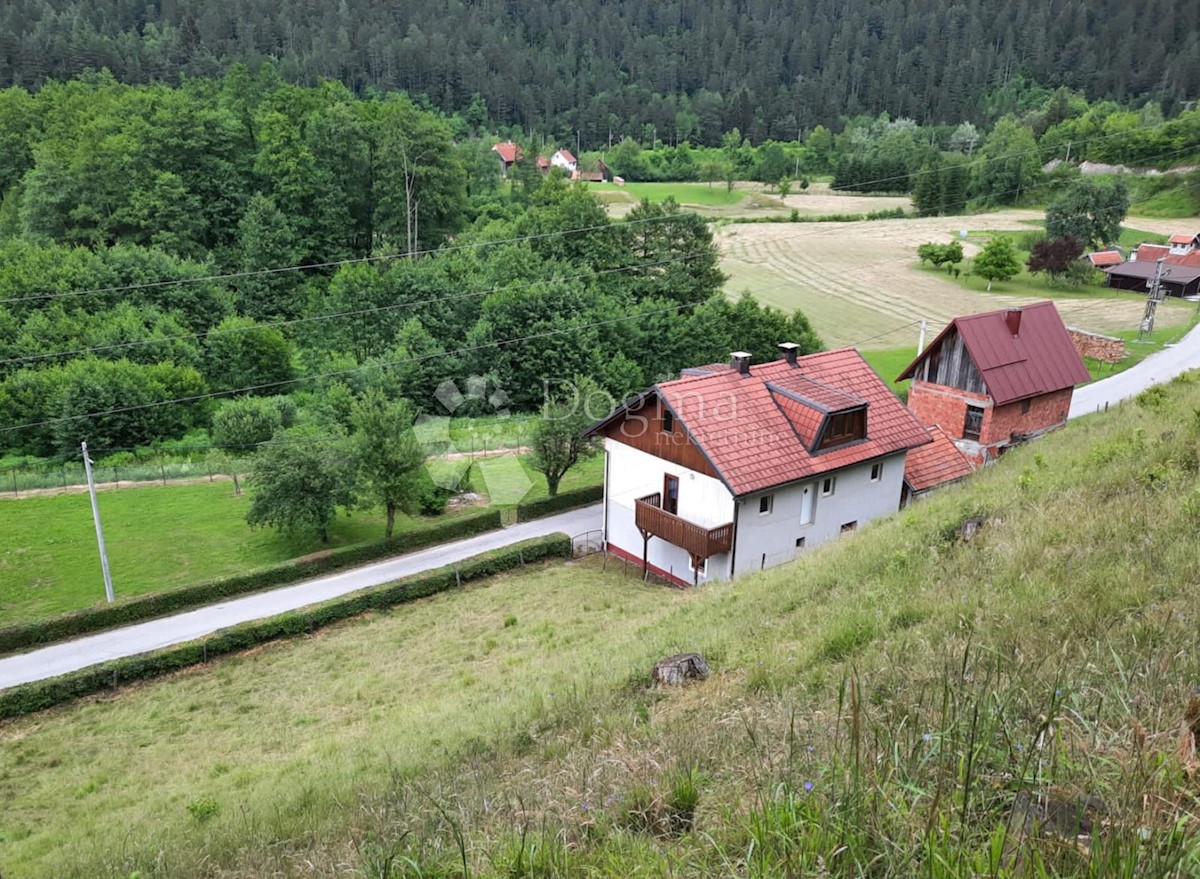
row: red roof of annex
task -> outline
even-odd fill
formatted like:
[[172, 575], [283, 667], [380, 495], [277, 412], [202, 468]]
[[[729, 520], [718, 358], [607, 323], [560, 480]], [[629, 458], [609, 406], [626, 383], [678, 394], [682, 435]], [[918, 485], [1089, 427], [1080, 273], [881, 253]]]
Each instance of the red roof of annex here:
[[938, 486], [964, 478], [974, 472], [974, 466], [969, 458], [960, 451], [949, 436], [938, 425], [928, 428], [933, 441], [910, 451], [905, 460], [905, 480], [914, 492], [922, 492]]
[[957, 330], [993, 401], [998, 405], [1069, 388], [1091, 379], [1054, 304], [1048, 301], [1013, 309], [1006, 309], [955, 318], [922, 353], [901, 374], [897, 380], [912, 378], [916, 368], [942, 341], [952, 330]]

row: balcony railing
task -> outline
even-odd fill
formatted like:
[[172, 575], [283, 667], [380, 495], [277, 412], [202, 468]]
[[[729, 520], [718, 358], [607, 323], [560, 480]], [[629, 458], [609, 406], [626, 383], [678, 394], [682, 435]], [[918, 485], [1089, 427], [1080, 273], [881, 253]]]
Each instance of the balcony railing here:
[[684, 549], [694, 557], [702, 560], [718, 554], [729, 552], [732, 546], [733, 534], [733, 524], [729, 523], [713, 528], [706, 528], [661, 509], [661, 493], [655, 493], [638, 499], [635, 503], [635, 523], [640, 530]]

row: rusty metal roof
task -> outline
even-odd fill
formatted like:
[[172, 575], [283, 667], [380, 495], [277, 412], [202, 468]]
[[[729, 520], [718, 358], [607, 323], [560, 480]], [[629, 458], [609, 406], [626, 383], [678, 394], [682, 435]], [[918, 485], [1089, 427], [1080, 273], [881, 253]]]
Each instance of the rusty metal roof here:
[[900, 374], [898, 381], [912, 377], [918, 364], [934, 350], [953, 327], [957, 330], [992, 399], [999, 405], [1072, 387], [1077, 384], [1089, 381], [1090, 377], [1053, 303], [1048, 301], [1013, 309], [1006, 309], [955, 318], [923, 353]]

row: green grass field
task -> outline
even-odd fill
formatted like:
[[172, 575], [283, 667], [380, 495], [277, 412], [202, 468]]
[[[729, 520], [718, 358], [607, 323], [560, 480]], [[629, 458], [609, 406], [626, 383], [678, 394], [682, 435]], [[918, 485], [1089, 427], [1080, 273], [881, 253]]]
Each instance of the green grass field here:
[[740, 204], [752, 195], [747, 190], [735, 188], [729, 191], [724, 182], [717, 181], [710, 185], [703, 183], [627, 183], [621, 187], [611, 184], [589, 184], [589, 189], [609, 201], [624, 192], [633, 201], [649, 200], [655, 203], [673, 197], [680, 205], [696, 205], [708, 207], [727, 207]]
[[[319, 550], [383, 538], [384, 517], [381, 511], [358, 511], [339, 515], [330, 531], [329, 545], [308, 537], [286, 538], [269, 529], [252, 530], [243, 520], [250, 501], [248, 495], [234, 496], [230, 481], [189, 485], [148, 486], [100, 492], [99, 499], [116, 595], [140, 595], [189, 585], [292, 559]], [[0, 549], [0, 626], [40, 619], [104, 602], [104, 590], [87, 494], [74, 494], [0, 500], [0, 532], [6, 536]], [[546, 496], [545, 477], [510, 458], [482, 479], [474, 469], [469, 480], [473, 490], [490, 491], [512, 499], [501, 507]], [[603, 478], [602, 458], [592, 458], [566, 474], [560, 487], [562, 491], [600, 483]], [[397, 516], [396, 529], [402, 531], [431, 527], [442, 519]], [[469, 459], [455, 465], [462, 470], [472, 465]], [[520, 478], [513, 478], [510, 467], [517, 467]]]
[[895, 348], [875, 350], [863, 350], [861, 354], [875, 372], [897, 392], [907, 388], [908, 381], [896, 382], [895, 377], [916, 358], [917, 349], [915, 345]]
[[[1083, 419], [906, 511], [774, 571], [686, 592], [643, 585], [627, 566], [595, 558], [509, 575], [195, 670], [0, 726], [0, 870], [21, 877], [441, 876], [666, 877], [838, 875], [968, 877], [1194, 876], [1200, 867], [1194, 782], [1179, 760], [1180, 725], [1200, 669], [1200, 557], [1193, 542], [1200, 517], [1200, 380], [1174, 384], [1110, 414]], [[1104, 831], [1079, 847], [1074, 824], [1045, 840], [1019, 831], [1022, 796], [1049, 795], [1063, 812], [1102, 800]], [[647, 689], [647, 671], [657, 658], [689, 649], [703, 653], [715, 670], [710, 680], [679, 691]], [[955, 538], [955, 528], [970, 515], [986, 523], [970, 543]]]

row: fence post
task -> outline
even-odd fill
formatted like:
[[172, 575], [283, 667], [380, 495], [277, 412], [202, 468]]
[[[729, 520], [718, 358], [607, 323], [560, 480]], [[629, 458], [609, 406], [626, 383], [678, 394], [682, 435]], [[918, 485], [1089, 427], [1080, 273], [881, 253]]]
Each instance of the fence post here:
[[60, 466], [60, 472], [62, 487], [65, 490], [67, 486], [66, 479], [65, 470], [65, 466]]
[[114, 466], [113, 468], [115, 488], [119, 488], [119, 473], [118, 468]]
[[160, 459], [160, 473], [162, 477], [162, 483], [164, 486], [166, 485], [165, 468], [164, 464]]
[[462, 585], [461, 579], [461, 575], [457, 567], [455, 570], [455, 574], [457, 587], [461, 589]]
[[206, 470], [211, 484], [214, 480], [210, 463], [206, 459]]
[[19, 498], [19, 494], [17, 484], [16, 468], [13, 468], [11, 472], [12, 474], [13, 492], [15, 497]]

